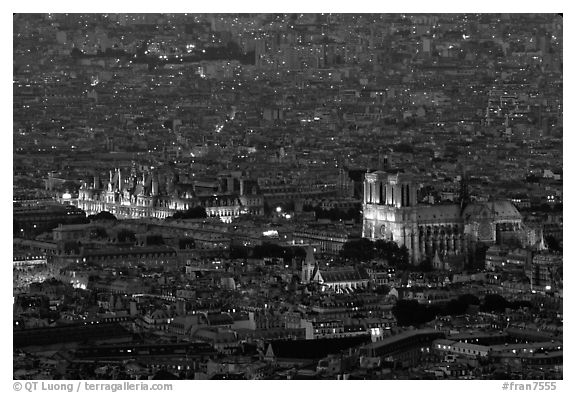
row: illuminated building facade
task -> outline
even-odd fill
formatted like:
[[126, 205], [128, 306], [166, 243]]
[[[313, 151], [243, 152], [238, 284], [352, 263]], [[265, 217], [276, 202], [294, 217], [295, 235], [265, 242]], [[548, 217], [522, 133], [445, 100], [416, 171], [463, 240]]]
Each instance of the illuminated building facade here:
[[403, 173], [391, 174], [380, 171], [365, 174], [363, 202], [363, 227], [362, 236], [372, 240], [383, 239], [396, 242], [400, 246], [407, 246], [412, 263], [418, 264], [427, 257], [431, 259], [437, 253], [442, 256], [467, 255], [469, 247], [478, 242], [492, 244], [510, 235], [517, 235], [524, 230], [521, 215], [510, 201], [494, 201], [483, 203], [428, 205], [419, 205], [416, 198], [417, 188], [411, 176]]
[[134, 166], [128, 176], [124, 177], [121, 170], [109, 171], [109, 181], [103, 184], [96, 175], [92, 184], [84, 183], [80, 189], [78, 199], [72, 202], [88, 214], [96, 214], [102, 211], [108, 211], [120, 219], [152, 217], [161, 219], [169, 217], [178, 211], [184, 211], [199, 206], [204, 207], [208, 217], [218, 217], [225, 222], [231, 222], [233, 218], [237, 217], [243, 214], [264, 215], [264, 198], [259, 194], [257, 183], [240, 177], [224, 176], [217, 181], [205, 184], [198, 182], [191, 184], [178, 183], [176, 176], [167, 176], [165, 184], [160, 183], [157, 172], [146, 172], [138, 175]]
[[370, 277], [364, 269], [349, 268], [341, 269], [321, 269], [314, 258], [314, 247], [308, 246], [306, 250], [306, 257], [302, 264], [301, 281], [306, 284], [313, 282], [319, 284], [323, 291], [333, 291], [337, 293], [350, 293], [357, 289], [364, 288], [368, 288]]

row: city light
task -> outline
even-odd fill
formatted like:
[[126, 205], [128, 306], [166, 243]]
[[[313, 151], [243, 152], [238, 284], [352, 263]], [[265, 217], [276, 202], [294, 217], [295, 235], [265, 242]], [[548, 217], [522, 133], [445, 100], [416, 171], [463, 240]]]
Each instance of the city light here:
[[12, 93], [12, 167], [13, 373], [14, 380], [127, 380], [131, 382], [198, 379], [345, 380], [544, 380], [554, 390], [554, 381], [563, 379], [563, 281], [565, 274], [563, 226], [565, 167], [563, 103], [564, 20], [561, 13], [309, 13], [302, 9], [292, 13], [95, 13], [13, 14]]

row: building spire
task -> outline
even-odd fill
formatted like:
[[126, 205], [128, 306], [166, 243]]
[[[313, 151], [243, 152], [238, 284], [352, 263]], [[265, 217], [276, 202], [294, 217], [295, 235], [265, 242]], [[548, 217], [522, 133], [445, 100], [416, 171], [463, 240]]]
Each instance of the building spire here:
[[463, 168], [460, 182], [459, 199], [461, 211], [463, 211], [466, 206], [470, 203], [470, 198], [468, 184], [468, 175], [465, 169]]
[[302, 274], [301, 279], [303, 283], [308, 283], [312, 281], [315, 272], [316, 264], [313, 253], [314, 253], [314, 248], [309, 245], [306, 250], [306, 257], [302, 265]]

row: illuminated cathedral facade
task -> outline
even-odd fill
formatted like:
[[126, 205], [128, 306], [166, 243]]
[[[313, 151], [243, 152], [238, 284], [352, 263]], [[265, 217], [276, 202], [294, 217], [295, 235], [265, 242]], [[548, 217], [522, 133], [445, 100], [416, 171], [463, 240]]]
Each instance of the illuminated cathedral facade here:
[[504, 200], [476, 203], [424, 205], [417, 202], [417, 187], [410, 174], [398, 173], [393, 174], [382, 171], [376, 171], [365, 175], [363, 202], [363, 223], [362, 236], [372, 240], [383, 239], [396, 242], [400, 246], [407, 246], [412, 264], [418, 264], [428, 257], [431, 261], [437, 254], [443, 257], [460, 256], [465, 257], [470, 249], [479, 243], [493, 244], [503, 239], [521, 236], [523, 229], [522, 216], [511, 202]]

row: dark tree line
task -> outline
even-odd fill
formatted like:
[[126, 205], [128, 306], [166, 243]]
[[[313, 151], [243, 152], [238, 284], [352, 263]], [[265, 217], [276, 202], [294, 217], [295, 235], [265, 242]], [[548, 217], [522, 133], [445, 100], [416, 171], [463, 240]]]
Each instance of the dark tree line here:
[[361, 238], [361, 239], [349, 241], [344, 244], [343, 248], [340, 252], [340, 256], [350, 260], [362, 262], [369, 261], [373, 259], [382, 259], [387, 261], [390, 266], [407, 266], [409, 263], [409, 254], [408, 249], [404, 246], [399, 247], [395, 242], [380, 239], [373, 242], [369, 239]]
[[422, 305], [415, 300], [399, 300], [392, 309], [392, 312], [396, 319], [398, 326], [417, 326], [434, 320], [439, 313], [439, 310], [437, 306]]
[[109, 212], [105, 211], [102, 211], [94, 215], [89, 215], [87, 218], [91, 221], [110, 220], [117, 220], [116, 216]]
[[467, 314], [470, 310], [470, 306], [478, 306], [479, 311], [486, 312], [504, 312], [506, 308], [515, 309], [523, 307], [532, 307], [531, 303], [527, 301], [516, 301], [510, 302], [501, 296], [496, 294], [492, 294], [486, 295], [482, 303], [479, 298], [471, 294], [465, 294], [440, 305], [433, 305], [421, 304], [415, 300], [399, 300], [393, 308], [392, 311], [397, 320], [398, 326], [417, 326], [432, 321], [438, 316], [455, 316]]
[[187, 219], [206, 218], [207, 214], [205, 208], [201, 206], [197, 206], [184, 211], [180, 211], [176, 212], [173, 216], [169, 217], [169, 219]]
[[106, 230], [104, 228], [100, 227], [94, 227], [90, 232], [90, 238], [95, 239], [104, 239], [108, 238], [108, 234]]

